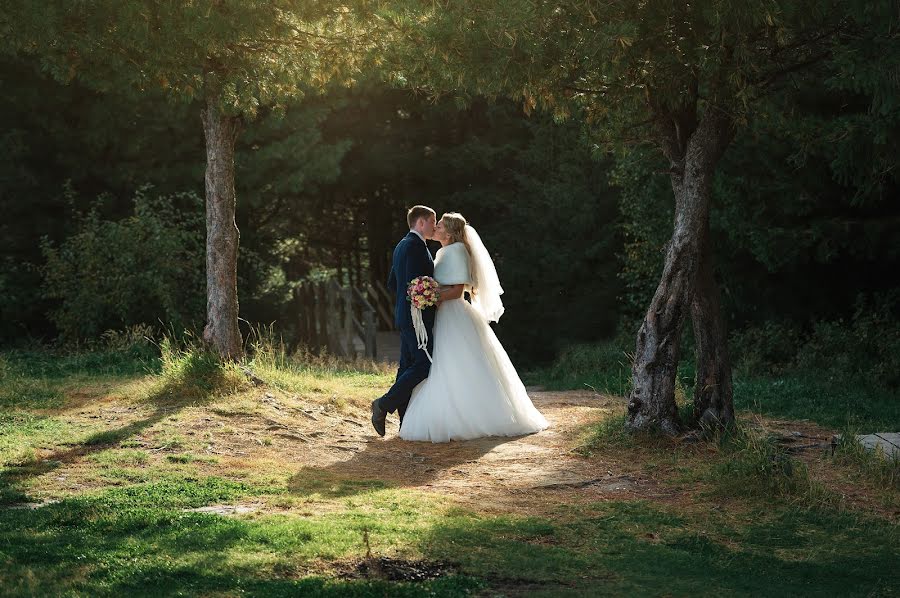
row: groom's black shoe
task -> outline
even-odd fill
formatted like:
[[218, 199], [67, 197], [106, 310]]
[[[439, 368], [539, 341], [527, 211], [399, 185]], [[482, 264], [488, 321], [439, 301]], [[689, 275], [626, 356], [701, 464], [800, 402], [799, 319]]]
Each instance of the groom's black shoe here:
[[385, 422], [387, 413], [381, 409], [377, 399], [372, 402], [371, 407], [372, 416], [371, 417], [372, 424], [375, 430], [380, 436], [384, 437], [386, 433]]

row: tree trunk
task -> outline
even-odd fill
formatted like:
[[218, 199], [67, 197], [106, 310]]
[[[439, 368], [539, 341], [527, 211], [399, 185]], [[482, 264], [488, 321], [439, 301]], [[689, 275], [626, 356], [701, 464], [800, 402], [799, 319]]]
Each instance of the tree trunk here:
[[730, 426], [734, 421], [733, 394], [731, 368], [728, 351], [726, 327], [720, 305], [720, 293], [714, 279], [712, 251], [708, 217], [703, 228], [701, 239], [700, 258], [691, 305], [691, 314], [696, 346], [697, 367], [694, 396], [694, 417], [701, 426], [708, 429], [718, 429]]
[[680, 425], [674, 395], [676, 375], [680, 351], [680, 332], [697, 252], [690, 230], [690, 214], [684, 196], [676, 190], [676, 214], [674, 231], [666, 252], [666, 260], [662, 277], [639, 331], [632, 371], [633, 385], [629, 400], [626, 427], [633, 432], [661, 432], [668, 435], [677, 435]]
[[239, 122], [237, 118], [223, 113], [216, 93], [208, 93], [206, 108], [201, 112], [206, 143], [207, 161], [205, 177], [207, 238], [206, 242], [207, 262], [207, 321], [203, 336], [204, 341], [213, 346], [224, 359], [238, 360], [242, 353], [242, 341], [238, 325], [237, 266], [239, 233], [235, 220], [234, 151]]
[[674, 395], [677, 369], [680, 353], [680, 334], [684, 318], [694, 296], [696, 277], [700, 268], [703, 233], [708, 224], [708, 217], [712, 179], [717, 162], [731, 138], [732, 129], [726, 116], [710, 108], [684, 143], [674, 137], [665, 149], [672, 165], [672, 185], [675, 198], [675, 214], [672, 238], [668, 244], [662, 277], [638, 333], [632, 373], [633, 385], [629, 398], [626, 428], [633, 432], [661, 432], [668, 435], [676, 435], [681, 427]]

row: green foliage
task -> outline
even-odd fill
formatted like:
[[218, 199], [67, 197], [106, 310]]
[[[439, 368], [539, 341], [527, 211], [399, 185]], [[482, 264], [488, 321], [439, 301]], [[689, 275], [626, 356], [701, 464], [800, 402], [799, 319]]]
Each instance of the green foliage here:
[[[624, 396], [630, 391], [632, 380], [631, 370], [635, 341], [631, 328], [623, 324], [618, 333], [611, 339], [591, 344], [577, 344], [564, 348], [552, 364], [530, 370], [524, 374], [524, 380], [530, 384], [543, 386], [549, 390], [582, 390], [589, 389], [599, 393]], [[676, 382], [676, 399], [680, 408], [685, 407], [692, 390], [695, 371], [693, 362], [687, 360], [679, 366]]]
[[[57, 247], [47, 240], [42, 247], [46, 264], [44, 270], [44, 295], [59, 304], [50, 315], [64, 337], [71, 339], [96, 338], [104, 331], [139, 324], [155, 324], [159, 319], [177, 327], [187, 326], [201, 318], [203, 313], [204, 240], [202, 235], [201, 200], [191, 193], [165, 197], [151, 197], [148, 188], [141, 188], [133, 196], [133, 215], [118, 221], [103, 220], [99, 215], [99, 208], [107, 198], [100, 197], [94, 207], [79, 223], [77, 231]], [[175, 209], [176, 203], [189, 206], [194, 210]]]
[[810, 371], [822, 371], [826, 369], [836, 375], [848, 375], [857, 380], [869, 380], [875, 385], [894, 390], [900, 390], [900, 322], [888, 303], [879, 304], [860, 298], [851, 319], [846, 320], [817, 322], [797, 355], [797, 367]]
[[[796, 324], [771, 322], [763, 326], [732, 333], [729, 344], [734, 366], [734, 401], [737, 408], [782, 417], [811, 420], [840, 429], [849, 422], [866, 432], [894, 429], [900, 421], [900, 404], [897, 400], [896, 378], [898, 325], [890, 303], [860, 299], [855, 315], [849, 321], [819, 321], [806, 330]], [[530, 370], [523, 377], [528, 384], [542, 385], [551, 390], [586, 389], [622, 396], [627, 395], [631, 383], [630, 356], [634, 349], [634, 339], [623, 330], [616, 339], [600, 343], [567, 347], [551, 365]], [[695, 372], [693, 361], [689, 359], [680, 364], [676, 381], [676, 397], [681, 409], [689, 409]], [[690, 352], [690, 335], [685, 332], [684, 353]]]
[[291, 98], [301, 97], [306, 90], [351, 82], [367, 52], [379, 41], [373, 30], [372, 11], [367, 2], [296, 2], [266, 3], [230, 1], [211, 4], [175, 2], [149, 5], [138, 1], [96, 0], [82, 3], [49, 2], [36, 5], [5, 1], [0, 22], [4, 40], [1, 51], [35, 56], [56, 79], [66, 82], [76, 78], [101, 91], [118, 90], [137, 93], [160, 89], [177, 100], [209, 99], [214, 105], [231, 113], [254, 115], [260, 107], [281, 104]]
[[[812, 308], [819, 314], [838, 305], [845, 310], [857, 291], [873, 292], [892, 285], [883, 272], [896, 270], [896, 219], [873, 219], [873, 205], [893, 215], [895, 210], [880, 200], [897, 188], [896, 165], [897, 81], [893, 73], [900, 62], [893, 10], [888, 2], [772, 2], [760, 6], [737, 2], [664, 3], [622, 2], [601, 4], [568, 2], [540, 5], [516, 1], [485, 4], [474, 0], [442, 4], [400, 1], [391, 16], [408, 41], [393, 49], [394, 78], [469, 100], [474, 96], [507, 96], [523, 102], [526, 113], [540, 105], [561, 117], [580, 114], [594, 137], [621, 151], [614, 179], [622, 188], [625, 306], [628, 317], [640, 316], [660, 272], [672, 214], [671, 191], [663, 178], [670, 166], [677, 172], [689, 138], [706, 113], [723, 114], [741, 132], [716, 181], [712, 227], [720, 277], [726, 290], [726, 312], [735, 324], [764, 321], [788, 305], [793, 319]], [[629, 147], [647, 141], [662, 149], [671, 163], [662, 171], [659, 156]], [[770, 284], [774, 270], [784, 282]]]
[[768, 322], [763, 326], [736, 332], [731, 337], [732, 351], [740, 372], [747, 375], [766, 373], [780, 374], [793, 369], [814, 372], [828, 371], [830, 376], [865, 382], [891, 390], [900, 388], [900, 356], [900, 324], [894, 314], [891, 301], [867, 299], [859, 296], [853, 315], [846, 320], [815, 320], [806, 331], [796, 324], [788, 322]]
[[497, 328], [499, 336], [518, 363], [548, 362], [567, 344], [611, 336], [615, 332], [619, 287], [616, 277], [620, 239], [617, 233], [616, 194], [607, 183], [608, 164], [597, 160], [577, 123], [556, 124], [546, 115], [535, 115], [529, 122], [513, 115], [509, 105], [487, 110], [491, 125], [441, 156], [464, 181], [457, 180], [454, 192], [439, 196], [432, 206], [441, 211], [460, 211], [486, 240], [506, 292], [503, 297], [506, 311]]
[[664, 162], [646, 150], [635, 149], [616, 156], [615, 165], [610, 174], [611, 183], [620, 190], [620, 224], [623, 243], [621, 250], [621, 265], [617, 274], [623, 284], [621, 312], [623, 319], [638, 321], [642, 318], [648, 301], [654, 295], [662, 270], [666, 246], [670, 236], [674, 214], [671, 185], [668, 177], [660, 173]]
[[[261, 209], [265, 225], [250, 232], [256, 239], [282, 239], [280, 244], [267, 243], [271, 251], [279, 253], [281, 279], [289, 284], [306, 277], [318, 269], [328, 269], [354, 285], [374, 280], [386, 282], [393, 245], [406, 233], [404, 210], [413, 203], [427, 203], [439, 212], [461, 211], [480, 232], [492, 253], [506, 292], [503, 299], [508, 309], [496, 330], [517, 361], [549, 361], [557, 348], [573, 340], [590, 340], [612, 333], [617, 315], [617, 270], [616, 194], [607, 183], [608, 164], [597, 159], [577, 122], [555, 123], [546, 113], [526, 118], [509, 102], [488, 103], [481, 98], [462, 110], [446, 99], [433, 103], [415, 95], [371, 84], [327, 97], [334, 109], [320, 125], [325, 141], [341, 137], [350, 147], [340, 160], [340, 176], [329, 182], [323, 179], [299, 193], [283, 192]], [[288, 340], [293, 322], [286, 310], [263, 322], [277, 319]], [[579, 318], [560, 308], [560, 289], [566, 289], [564, 301]], [[538, 317], [546, 323], [540, 330], [533, 324]], [[533, 286], [536, 280], [542, 281], [540, 291]], [[282, 175], [292, 167], [285, 161]], [[358, 255], [361, 273], [355, 268]]]
[[826, 425], [841, 427], [851, 423], [867, 431], [893, 429], [900, 421], [900, 404], [897, 400], [898, 343], [900, 328], [890, 300], [875, 301], [860, 298], [852, 317], [846, 321], [816, 321], [806, 330], [795, 324], [771, 322], [764, 326], [733, 333], [730, 342], [735, 364], [735, 406], [788, 417], [809, 418]]
[[[466, 98], [474, 95], [507, 96], [523, 101], [526, 111], [541, 105], [563, 117], [571, 113], [573, 105], [588, 111], [590, 126], [616, 145], [637, 139], [660, 142], [661, 133], [693, 119], [682, 120], [685, 113], [697, 118], [707, 109], [725, 110], [736, 123], [745, 123], [760, 97], [795, 72], [807, 69], [830, 56], [834, 46], [848, 49], [837, 54], [849, 61], [859, 47], [880, 47], [892, 63], [899, 57], [891, 43], [893, 14], [890, 2], [840, 4], [830, 0], [802, 2], [773, 1], [761, 6], [740, 2], [650, 3], [633, 0], [602, 4], [569, 1], [549, 4], [514, 1], [489, 3], [469, 0], [440, 4], [410, 0], [390, 4], [386, 16], [402, 34], [403, 43], [389, 47], [391, 74], [397, 80]], [[688, 127], [679, 142], [693, 131]]]

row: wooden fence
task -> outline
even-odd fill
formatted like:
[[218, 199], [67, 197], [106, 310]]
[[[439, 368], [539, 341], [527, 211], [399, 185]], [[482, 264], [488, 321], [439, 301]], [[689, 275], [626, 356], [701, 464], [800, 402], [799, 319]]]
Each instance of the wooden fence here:
[[393, 309], [386, 289], [378, 289], [370, 284], [367, 290], [375, 305], [356, 288], [340, 286], [334, 278], [321, 281], [303, 283], [294, 289], [294, 300], [297, 323], [298, 341], [316, 351], [326, 350], [331, 354], [352, 358], [363, 356], [373, 359], [378, 358], [376, 342], [378, 324], [393, 326]]

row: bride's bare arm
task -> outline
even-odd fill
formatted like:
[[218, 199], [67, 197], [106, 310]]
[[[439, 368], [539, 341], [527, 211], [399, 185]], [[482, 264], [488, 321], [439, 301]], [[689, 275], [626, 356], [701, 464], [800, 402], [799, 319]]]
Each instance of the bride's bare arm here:
[[440, 287], [440, 302], [457, 299], [463, 296], [465, 284], [458, 284], [456, 285], [444, 286]]

